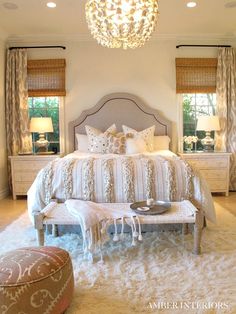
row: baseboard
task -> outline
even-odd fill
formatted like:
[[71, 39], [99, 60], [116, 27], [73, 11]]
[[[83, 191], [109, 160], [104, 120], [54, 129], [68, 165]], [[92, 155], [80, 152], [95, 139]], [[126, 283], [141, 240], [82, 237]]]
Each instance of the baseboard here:
[[7, 188], [0, 190], [0, 200], [6, 198], [9, 194], [9, 189]]

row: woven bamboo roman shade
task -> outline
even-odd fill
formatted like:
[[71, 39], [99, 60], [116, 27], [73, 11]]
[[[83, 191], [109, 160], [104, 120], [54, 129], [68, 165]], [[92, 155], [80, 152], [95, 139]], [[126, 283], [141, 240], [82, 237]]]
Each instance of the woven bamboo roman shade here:
[[32, 97], [49, 96], [66, 96], [65, 83], [65, 68], [66, 64], [65, 59], [45, 59], [43, 60], [28, 60], [27, 67], [28, 95]]
[[215, 58], [176, 58], [176, 93], [216, 93], [216, 81], [217, 59]]

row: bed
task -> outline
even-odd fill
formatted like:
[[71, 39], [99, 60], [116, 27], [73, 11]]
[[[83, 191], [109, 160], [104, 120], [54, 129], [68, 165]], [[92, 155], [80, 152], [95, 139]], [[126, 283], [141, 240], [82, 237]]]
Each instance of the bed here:
[[78, 150], [78, 144], [76, 140], [76, 134], [85, 135], [85, 126], [89, 125], [104, 131], [111, 125], [115, 123], [118, 131], [122, 131], [122, 124], [139, 131], [155, 126], [155, 136], [168, 137], [172, 140], [171, 121], [165, 118], [156, 110], [146, 105], [142, 100], [135, 96], [127, 93], [116, 93], [105, 96], [92, 108], [83, 112], [78, 118], [69, 124], [69, 154], [48, 164], [45, 168], [41, 170], [28, 193], [28, 209], [31, 218], [45, 208], [52, 199], [57, 199], [63, 202], [69, 199], [77, 199], [87, 201], [93, 201], [97, 203], [128, 203], [152, 198], [160, 200], [179, 201], [186, 199], [191, 201], [210, 220], [215, 221], [215, 213], [211, 195], [204, 179], [183, 160], [175, 155], [167, 147], [149, 152], [125, 155], [113, 154], [100, 154]]

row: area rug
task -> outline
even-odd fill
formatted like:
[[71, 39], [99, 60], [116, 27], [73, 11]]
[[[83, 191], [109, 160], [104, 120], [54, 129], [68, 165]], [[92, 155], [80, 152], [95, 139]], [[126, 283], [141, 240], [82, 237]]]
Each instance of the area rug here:
[[[209, 224], [203, 233], [202, 246], [202, 255], [196, 256], [192, 254], [193, 239], [191, 234], [184, 236], [177, 232], [161, 232], [145, 233], [143, 242], [132, 248], [130, 236], [126, 235], [125, 241], [121, 243], [114, 243], [110, 241], [105, 248], [104, 262], [99, 261], [99, 256], [93, 263], [84, 260], [81, 248], [81, 240], [77, 234], [67, 234], [57, 238], [47, 235], [46, 244], [62, 247], [70, 252], [73, 263], [76, 286], [74, 298], [67, 314], [111, 314], [154, 313], [174, 314], [185, 313], [203, 314], [224, 313], [236, 313], [236, 218], [228, 212], [217, 206], [218, 225]], [[0, 233], [0, 253], [20, 247], [36, 245], [35, 233], [26, 213]]]

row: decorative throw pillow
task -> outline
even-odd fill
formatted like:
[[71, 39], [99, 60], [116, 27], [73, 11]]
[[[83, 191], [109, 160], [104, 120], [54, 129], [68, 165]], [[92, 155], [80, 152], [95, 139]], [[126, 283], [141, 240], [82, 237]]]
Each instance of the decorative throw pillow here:
[[154, 149], [155, 151], [160, 150], [169, 150], [170, 139], [169, 136], [154, 136]]
[[145, 141], [147, 149], [149, 152], [153, 151], [154, 147], [154, 138], [155, 126], [150, 126], [152, 127], [143, 130], [139, 132], [131, 128], [124, 125], [122, 127], [125, 134], [129, 134], [130, 133], [134, 135], [134, 137], [140, 137]]
[[107, 133], [115, 134], [116, 132], [116, 128], [115, 124], [112, 124], [103, 134], [102, 131], [90, 126], [85, 125], [86, 132], [88, 136], [89, 145], [88, 146], [88, 150], [93, 153], [105, 153], [106, 147], [107, 137]]
[[119, 154], [125, 154], [125, 151], [126, 137], [124, 133], [118, 133], [115, 135], [111, 133], [107, 132], [107, 138], [106, 153]]
[[143, 153], [147, 151], [147, 148], [146, 143], [142, 137], [138, 136], [139, 137], [135, 136], [133, 138], [129, 138], [129, 136], [126, 140], [126, 154], [132, 154]]

